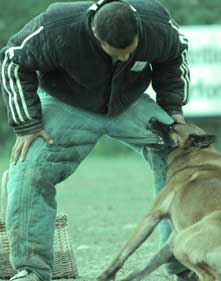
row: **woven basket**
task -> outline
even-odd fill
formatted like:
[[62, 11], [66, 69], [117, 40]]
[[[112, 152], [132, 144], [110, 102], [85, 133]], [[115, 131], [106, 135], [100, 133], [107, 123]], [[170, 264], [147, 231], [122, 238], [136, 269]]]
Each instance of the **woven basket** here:
[[[71, 242], [68, 224], [67, 217], [65, 214], [57, 215], [56, 226], [54, 244], [54, 256], [55, 260], [54, 267], [52, 275], [53, 279], [62, 279], [75, 278], [78, 276], [78, 272], [72, 247]], [[10, 264], [9, 259], [9, 244], [8, 237], [6, 232], [5, 223], [5, 208], [4, 204], [6, 204], [6, 174], [4, 174], [2, 183], [1, 192], [1, 203], [0, 220], [0, 279], [8, 279], [16, 273]]]

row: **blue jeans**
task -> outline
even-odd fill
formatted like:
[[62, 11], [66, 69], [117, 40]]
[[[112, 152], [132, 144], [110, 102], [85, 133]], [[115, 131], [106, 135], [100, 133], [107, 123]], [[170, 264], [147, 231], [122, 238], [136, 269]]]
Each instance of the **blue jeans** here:
[[[148, 151], [147, 146], [151, 143], [155, 143], [159, 141], [159, 137], [151, 132], [148, 128], [150, 118], [154, 117], [167, 124], [171, 124], [173, 121], [169, 115], [165, 112], [153, 101], [146, 94], [140, 98], [123, 113], [115, 117], [111, 118], [101, 114], [93, 113], [67, 105], [50, 96], [43, 92], [39, 92], [42, 106], [44, 130], [51, 136], [54, 141], [54, 145], [49, 145], [41, 138], [36, 139], [29, 149], [25, 162], [19, 161], [15, 166], [11, 165], [9, 171], [8, 194], [8, 203], [6, 219], [6, 226], [8, 231], [10, 244], [10, 260], [13, 267], [19, 271], [23, 269], [28, 269], [36, 273], [42, 280], [47, 281], [51, 280], [51, 275], [53, 264], [53, 243], [57, 205], [56, 200], [56, 191], [55, 186], [73, 173], [81, 162], [93, 148], [101, 136], [106, 134], [123, 142], [142, 154], [146, 160], [150, 162], [155, 174], [157, 192], [161, 189], [164, 184], [165, 176], [165, 163], [161, 158], [160, 153]], [[170, 229], [166, 223], [162, 230], [164, 241], [169, 235]]]

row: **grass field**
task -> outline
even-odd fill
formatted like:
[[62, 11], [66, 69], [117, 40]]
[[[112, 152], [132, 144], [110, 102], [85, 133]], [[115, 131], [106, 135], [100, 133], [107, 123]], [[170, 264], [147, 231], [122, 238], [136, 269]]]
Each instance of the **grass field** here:
[[[135, 154], [116, 156], [107, 158], [103, 157], [97, 157], [92, 153], [81, 165], [76, 172], [64, 182], [57, 186], [57, 194], [59, 213], [67, 213], [71, 232], [71, 236], [78, 269], [80, 274], [79, 280], [84, 281], [95, 280], [95, 278], [109, 263], [128, 237], [135, 226], [151, 205], [152, 201], [153, 181], [153, 177], [148, 165], [139, 155]], [[129, 271], [142, 266], [148, 258], [157, 248], [158, 234], [156, 230], [148, 242], [145, 242], [142, 246], [128, 261], [119, 275], [120, 276], [127, 274]], [[165, 277], [161, 269], [158, 272], [145, 279], [153, 281], [170, 280]], [[0, 171], [7, 167], [7, 160], [0, 161]]]

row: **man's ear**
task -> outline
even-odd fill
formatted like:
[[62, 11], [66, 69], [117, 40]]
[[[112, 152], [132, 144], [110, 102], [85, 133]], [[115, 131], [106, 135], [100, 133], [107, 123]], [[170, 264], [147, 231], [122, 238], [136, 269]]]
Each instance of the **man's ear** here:
[[216, 138], [216, 136], [214, 135], [201, 135], [191, 134], [190, 136], [189, 134], [188, 140], [187, 138], [186, 144], [188, 144], [188, 146], [202, 147], [203, 149], [203, 147], [207, 147], [211, 144], [215, 142]]

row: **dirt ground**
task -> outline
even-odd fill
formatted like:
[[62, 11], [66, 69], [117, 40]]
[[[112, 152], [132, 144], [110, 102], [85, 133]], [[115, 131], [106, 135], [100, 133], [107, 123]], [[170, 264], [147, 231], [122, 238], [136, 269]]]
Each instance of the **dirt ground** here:
[[[70, 227], [73, 247], [80, 276], [77, 281], [93, 281], [111, 261], [113, 257], [124, 243], [137, 223], [147, 211], [152, 204], [153, 184], [153, 176], [147, 163], [138, 155], [122, 156], [115, 158], [97, 158], [92, 155], [83, 162], [75, 174], [57, 187], [57, 191], [59, 211], [68, 214], [68, 219]], [[122, 270], [118, 275], [118, 279], [123, 276], [127, 275], [130, 271], [143, 266], [148, 259], [154, 252], [157, 248], [158, 242], [158, 231], [156, 230], [149, 239], [141, 247], [127, 262]], [[173, 279], [165, 275], [163, 270], [159, 269], [156, 273], [154, 273], [144, 280], [155, 281], [168, 281]]]

